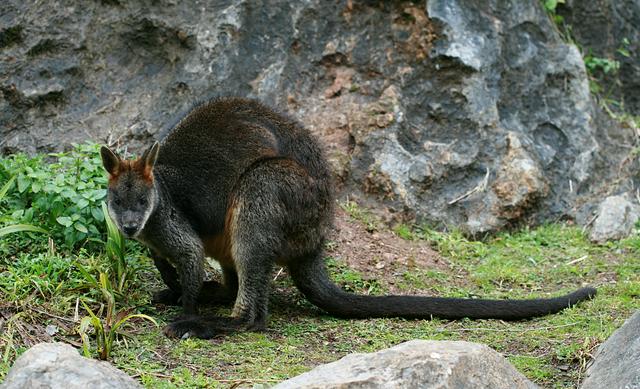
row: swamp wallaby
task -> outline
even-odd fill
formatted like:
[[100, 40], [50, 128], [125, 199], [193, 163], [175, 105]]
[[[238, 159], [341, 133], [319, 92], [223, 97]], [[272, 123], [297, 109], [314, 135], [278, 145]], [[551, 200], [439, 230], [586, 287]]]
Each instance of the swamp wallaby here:
[[[461, 318], [517, 320], [554, 313], [595, 295], [595, 289], [587, 288], [556, 298], [524, 300], [494, 300], [398, 296], [362, 296], [345, 292], [329, 279], [323, 260], [323, 244], [332, 222], [334, 202], [329, 168], [317, 141], [301, 125], [255, 101], [241, 98], [219, 98], [197, 105], [176, 124], [162, 141], [153, 145], [138, 160], [123, 160], [106, 147], [101, 148], [102, 163], [109, 174], [108, 212], [126, 237], [136, 239], [148, 246], [164, 281], [169, 288], [157, 294], [155, 300], [175, 303], [180, 299], [185, 315], [164, 328], [168, 336], [209, 338], [221, 332], [262, 329], [266, 323], [270, 276], [274, 264], [286, 267], [296, 285], [311, 302], [332, 315], [345, 318], [389, 317], [457, 319]], [[231, 317], [198, 317], [197, 303], [235, 302]], [[224, 274], [222, 284], [212, 281], [203, 285], [205, 256], [214, 257], [220, 264]]]

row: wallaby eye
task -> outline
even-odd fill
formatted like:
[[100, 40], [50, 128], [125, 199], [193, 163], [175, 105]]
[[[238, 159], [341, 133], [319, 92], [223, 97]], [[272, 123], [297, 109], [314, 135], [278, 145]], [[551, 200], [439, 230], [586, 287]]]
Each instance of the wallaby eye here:
[[138, 202], [139, 206], [143, 207], [146, 206], [147, 203], [146, 199], [142, 198], [138, 200]]
[[121, 202], [120, 198], [116, 198], [115, 197], [114, 202], [116, 206], [121, 206], [122, 204], [122, 200]]

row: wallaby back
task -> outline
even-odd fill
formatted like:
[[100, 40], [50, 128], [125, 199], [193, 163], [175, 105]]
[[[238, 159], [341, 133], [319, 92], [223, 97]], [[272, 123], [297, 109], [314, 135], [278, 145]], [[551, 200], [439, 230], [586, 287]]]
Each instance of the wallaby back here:
[[310, 133], [297, 123], [254, 100], [237, 98], [224, 98], [209, 101], [198, 105], [182, 119], [161, 143], [161, 148], [155, 169], [161, 172], [163, 183], [177, 207], [186, 212], [196, 231], [203, 235], [213, 235], [223, 229], [225, 217], [234, 187], [243, 173], [259, 161], [274, 158], [290, 159], [300, 164], [315, 181], [318, 192], [317, 197], [327, 209], [326, 223], [330, 223], [329, 212], [333, 204], [329, 170], [321, 149]]

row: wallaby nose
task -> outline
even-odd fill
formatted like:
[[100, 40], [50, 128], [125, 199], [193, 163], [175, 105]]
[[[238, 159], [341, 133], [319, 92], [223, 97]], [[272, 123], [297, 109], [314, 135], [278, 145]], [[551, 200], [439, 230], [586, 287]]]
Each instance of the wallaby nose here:
[[138, 226], [135, 224], [128, 224], [123, 226], [123, 232], [128, 236], [133, 236], [138, 230]]

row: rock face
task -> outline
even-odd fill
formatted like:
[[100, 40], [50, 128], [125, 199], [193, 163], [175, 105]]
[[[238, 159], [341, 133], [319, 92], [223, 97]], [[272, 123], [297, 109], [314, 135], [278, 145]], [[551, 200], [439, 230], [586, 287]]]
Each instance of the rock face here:
[[[325, 141], [340, 184], [365, 199], [385, 204], [393, 218], [416, 218], [437, 225], [455, 225], [473, 234], [496, 230], [517, 223], [567, 216], [589, 221], [595, 198], [636, 187], [638, 178], [620, 179], [617, 168], [629, 153], [636, 136], [631, 129], [612, 125], [592, 101], [582, 58], [576, 47], [563, 42], [538, 0], [431, 0], [427, 2], [344, 2], [328, 8], [324, 1], [220, 1], [208, 0], [112, 1], [90, 2], [71, 0], [58, 3], [6, 0], [0, 6], [0, 152], [58, 150], [68, 143], [85, 139], [118, 141], [135, 151], [163, 132], [193, 101], [211, 95], [236, 95], [257, 97], [299, 119]], [[638, 165], [635, 156], [625, 166]]]
[[632, 202], [628, 196], [623, 195], [607, 197], [598, 207], [597, 216], [590, 234], [590, 239], [595, 242], [602, 243], [606, 241], [620, 239], [629, 235], [636, 223], [640, 217], [640, 207]]
[[581, 389], [622, 388], [640, 388], [640, 336], [640, 311], [637, 311], [634, 315], [603, 344], [600, 347], [594, 358], [594, 363], [587, 369], [586, 377], [581, 386]]
[[608, 98], [623, 102], [626, 110], [635, 115], [640, 115], [640, 3], [636, 0], [598, 0], [586, 2], [578, 0], [568, 0], [563, 4], [559, 4], [557, 11], [571, 27], [572, 37], [581, 45], [589, 50], [594, 57], [616, 60], [620, 63], [619, 70], [604, 74], [602, 69], [595, 69], [595, 76], [604, 82]]
[[459, 341], [435, 341], [413, 340], [375, 353], [367, 354], [351, 354], [335, 362], [320, 366], [308, 372], [276, 385], [273, 389], [304, 388], [480, 388], [536, 388], [536, 386], [522, 375], [498, 353], [484, 345]]
[[109, 364], [85, 358], [79, 355], [76, 349], [64, 343], [40, 343], [26, 351], [14, 364], [10, 370], [4, 382], [0, 385], [0, 389], [25, 388], [50, 388], [83, 389], [91, 388], [104, 389], [138, 389], [143, 387], [130, 377]]

